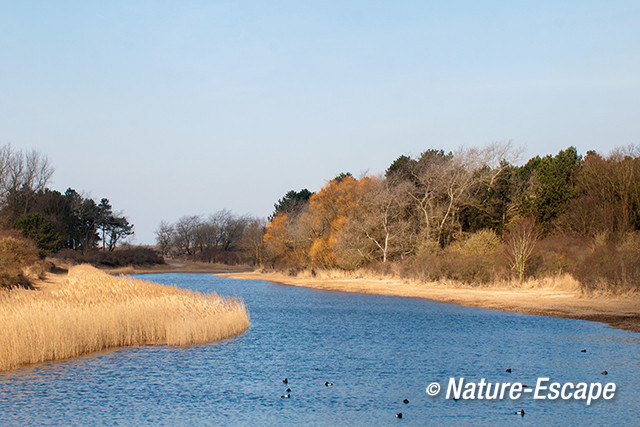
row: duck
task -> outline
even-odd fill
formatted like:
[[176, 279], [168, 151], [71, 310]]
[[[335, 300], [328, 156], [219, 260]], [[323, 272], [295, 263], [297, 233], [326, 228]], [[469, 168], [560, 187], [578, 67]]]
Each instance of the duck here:
[[328, 387], [329, 386], [333, 386], [334, 384], [330, 382], [326, 381], [324, 385]]
[[585, 349], [581, 349], [580, 352], [585, 353], [586, 353], [587, 350]]
[[291, 390], [292, 389], [288, 388], [287, 387], [286, 392], [291, 392]]
[[519, 415], [524, 416], [525, 414], [525, 413], [524, 409], [520, 409], [522, 410], [515, 412], [516, 415]]
[[605, 370], [602, 372], [601, 373], [601, 374], [606, 375], [609, 373]]
[[402, 418], [403, 416], [402, 412], [400, 412], [395, 415], [397, 419], [398, 418]]
[[289, 394], [282, 395], [281, 398], [290, 398], [290, 394], [288, 393]]
[[282, 381], [284, 384], [288, 384], [288, 379], [286, 378]]
[[506, 372], [511, 373], [512, 371], [512, 369], [511, 368], [507, 368], [506, 371]]
[[408, 404], [409, 402], [409, 400], [405, 398], [403, 401], [404, 404]]

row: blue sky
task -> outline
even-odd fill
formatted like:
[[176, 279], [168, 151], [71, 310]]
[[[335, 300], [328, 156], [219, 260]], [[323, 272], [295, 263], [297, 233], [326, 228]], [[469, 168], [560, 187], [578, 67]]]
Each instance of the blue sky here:
[[50, 187], [63, 191], [70, 186], [95, 198], [106, 197], [136, 225], [136, 243], [153, 243], [153, 231], [162, 219], [172, 222], [186, 214], [208, 214], [223, 208], [266, 217], [277, 200], [289, 189], [317, 189], [341, 171], [380, 173], [400, 154], [418, 155], [428, 148], [454, 149], [508, 140], [526, 148], [523, 157], [552, 154], [573, 144], [582, 154], [591, 148], [604, 153], [617, 146], [640, 143], [640, 1], [244, 1], [98, 1], [0, 1], [0, 144], [11, 143], [15, 148], [36, 149], [49, 156], [56, 170]]

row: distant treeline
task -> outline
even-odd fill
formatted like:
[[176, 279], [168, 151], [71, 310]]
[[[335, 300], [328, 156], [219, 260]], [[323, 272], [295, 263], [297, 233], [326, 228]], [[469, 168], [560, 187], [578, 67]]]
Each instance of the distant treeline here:
[[198, 215], [184, 216], [172, 225], [164, 221], [156, 229], [156, 241], [162, 255], [181, 256], [186, 257], [193, 261], [230, 264], [249, 263], [256, 265], [262, 263], [262, 240], [266, 221], [262, 219], [245, 215], [241, 217], [225, 209], [212, 214], [205, 218]]
[[331, 180], [318, 193], [291, 190], [277, 203], [265, 231], [260, 259], [267, 267], [294, 270], [318, 268], [351, 270], [363, 267], [402, 276], [428, 280], [447, 278], [474, 283], [571, 273], [589, 288], [639, 288], [640, 279], [640, 150], [634, 146], [617, 149], [605, 156], [590, 150], [582, 157], [574, 147], [544, 157], [536, 156], [520, 166], [515, 165], [517, 154], [510, 143], [500, 143], [481, 148], [469, 148], [451, 152], [429, 149], [416, 158], [402, 155], [391, 163], [384, 175], [355, 177], [346, 172]]

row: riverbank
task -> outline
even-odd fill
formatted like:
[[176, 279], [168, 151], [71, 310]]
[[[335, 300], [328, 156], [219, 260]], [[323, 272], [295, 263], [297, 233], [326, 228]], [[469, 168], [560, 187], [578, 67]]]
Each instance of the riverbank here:
[[510, 283], [486, 287], [469, 287], [451, 282], [431, 283], [420, 283], [398, 279], [386, 278], [372, 278], [326, 273], [319, 273], [314, 277], [308, 273], [292, 276], [283, 273], [255, 271], [217, 274], [226, 277], [241, 279], [272, 281], [288, 285], [303, 286], [317, 289], [393, 296], [426, 298], [438, 301], [482, 308], [495, 309], [538, 315], [579, 319], [607, 323], [613, 327], [640, 333], [640, 295], [634, 294], [613, 296], [609, 295], [586, 295], [581, 292], [576, 282], [568, 276], [527, 282], [522, 285]]
[[116, 268], [101, 268], [101, 270], [113, 275], [149, 274], [150, 273], [210, 273], [214, 274], [219, 273], [230, 273], [249, 272], [254, 271], [252, 267], [245, 265], [230, 265], [214, 263], [202, 263], [180, 260], [166, 259], [165, 264], [159, 264], [151, 266], [131, 266]]
[[49, 273], [44, 280], [35, 283], [35, 289], [0, 290], [0, 371], [12, 369], [23, 365], [70, 358], [111, 348], [142, 345], [187, 345], [215, 341], [240, 334], [249, 327], [249, 318], [243, 302], [239, 299], [200, 293], [127, 277], [115, 277], [87, 265], [70, 267], [69, 272]]

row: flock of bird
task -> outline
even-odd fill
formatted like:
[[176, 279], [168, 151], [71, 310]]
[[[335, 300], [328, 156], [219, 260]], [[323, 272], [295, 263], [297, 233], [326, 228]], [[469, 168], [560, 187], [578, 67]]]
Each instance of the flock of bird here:
[[[516, 415], [520, 415], [523, 417], [525, 414], [524, 408], [519, 411], [516, 411], [515, 413]], [[600, 373], [603, 375], [608, 375], [608, 371], [606, 370], [605, 370]], [[507, 373], [511, 373], [512, 371], [512, 369], [511, 368], [507, 368], [506, 371]], [[585, 349], [581, 349], [580, 351], [581, 353], [585, 353], [588, 351]], [[523, 389], [524, 388], [529, 387], [528, 385], [524, 384], [522, 384]]]
[[[290, 387], [287, 387], [286, 392], [287, 393], [280, 396], [284, 399], [292, 397], [291, 396], [291, 391], [292, 391]], [[327, 381], [323, 384], [327, 387], [328, 387], [335, 385], [331, 382]], [[395, 414], [396, 418], [402, 418], [403, 416], [402, 412], [399, 412]], [[285, 378], [281, 381], [287, 386], [289, 382], [288, 378]], [[403, 401], [404, 404], [408, 404], [409, 400], [405, 398]]]
[[[286, 394], [282, 394], [281, 398], [291, 398], [291, 388], [288, 387], [286, 390]], [[524, 417], [525, 413], [525, 409], [521, 409], [513, 414], [515, 414]], [[402, 412], [395, 413], [395, 417], [400, 419], [404, 417]], [[328, 387], [335, 385], [328, 381], [323, 384]], [[288, 377], [281, 381], [285, 384], [288, 384]], [[507, 368], [506, 370], [507, 374], [512, 372], [512, 368]], [[405, 398], [403, 401], [404, 404], [409, 404], [409, 400]], [[530, 387], [527, 385], [522, 383], [522, 387], [525, 388]], [[609, 373], [605, 370], [601, 374], [606, 375]], [[581, 352], [586, 354], [586, 349], [582, 349]], [[453, 400], [459, 400], [454, 398]]]

